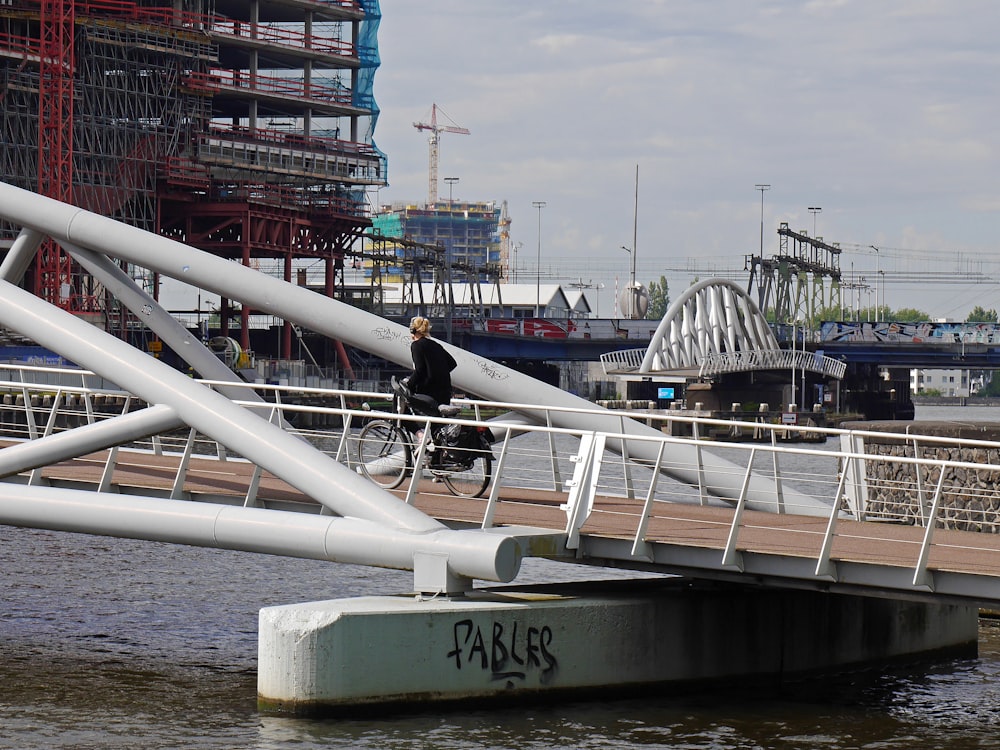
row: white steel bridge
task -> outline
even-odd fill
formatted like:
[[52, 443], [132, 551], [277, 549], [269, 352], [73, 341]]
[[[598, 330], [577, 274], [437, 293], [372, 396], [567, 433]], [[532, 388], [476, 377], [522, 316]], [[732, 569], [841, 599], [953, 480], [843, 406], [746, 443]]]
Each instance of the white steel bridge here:
[[735, 283], [721, 279], [708, 279], [692, 285], [669, 307], [645, 349], [621, 350], [601, 355], [605, 372], [650, 374], [694, 372], [705, 378], [734, 372], [806, 370], [826, 377], [843, 378], [846, 368], [844, 362], [812, 352], [781, 348], [769, 324], [751, 297]]
[[[607, 450], [627, 437], [624, 430], [579, 430], [484, 416], [512, 404], [462, 400], [463, 420], [489, 427], [495, 433], [493, 481], [481, 499], [458, 498], [427, 477], [405, 483], [392, 493], [393, 499], [485, 551], [481, 560], [497, 560], [498, 539], [513, 545], [508, 567], [481, 565], [475, 578], [512, 581], [522, 554], [566, 562], [839, 592], [958, 600], [992, 606], [1000, 602], [1000, 491], [983, 479], [990, 476], [1000, 485], [1000, 460], [969, 462], [941, 457], [961, 448], [997, 458], [1000, 445], [991, 442], [838, 430], [825, 430], [659, 414], [612, 412], [621, 426], [635, 419], [660, 423], [689, 436], [628, 437], [627, 446], [649, 443], [657, 457], [650, 462]], [[0, 451], [0, 519], [8, 524], [401, 568], [418, 568], [419, 556], [452, 554], [449, 546], [422, 545], [418, 534], [331, 515], [329, 509], [278, 476], [191, 428], [136, 436], [126, 444], [80, 453], [74, 435], [157, 410], [123, 391], [86, 387], [81, 371], [9, 367], [0, 371], [0, 426], [6, 447]], [[398, 416], [362, 408], [364, 403], [385, 403], [388, 394], [244, 384], [236, 404], [272, 422], [325, 425], [286, 429], [306, 447], [349, 469], [356, 469], [358, 428], [372, 417]], [[725, 459], [743, 491], [732, 502], [716, 499], [717, 479], [700, 459], [710, 452]], [[746, 490], [752, 473], [771, 484], [771, 499], [750, 509]], [[872, 440], [902, 447], [892, 455], [867, 447]], [[515, 403], [541, 412], [553, 423], [560, 409]], [[439, 581], [423, 581], [418, 572], [414, 588], [426, 591]], [[699, 477], [694, 484], [672, 478], [685, 472]], [[906, 498], [894, 505], [874, 500], [889, 495]], [[203, 388], [231, 387], [231, 383], [201, 381]], [[824, 445], [798, 441], [823, 434]], [[981, 479], [970, 484], [969, 471]]]
[[[360, 401], [386, 399], [384, 394], [293, 389], [324, 401], [324, 406], [293, 406], [287, 389], [244, 384], [121, 270], [118, 263], [135, 264], [225, 296], [408, 366], [410, 341], [405, 328], [240, 265], [53, 200], [0, 184], [0, 217], [23, 229], [0, 267], [0, 322], [117, 385], [112, 393], [68, 381], [52, 382], [52, 370], [8, 369], [0, 379], [7, 444], [0, 453], [0, 523], [411, 569], [417, 593], [461, 593], [478, 581], [514, 581], [524, 556], [797, 587], [1000, 603], [1000, 539], [992, 489], [951, 478], [1000, 471], [995, 445], [981, 445], [983, 460], [969, 462], [923, 453], [918, 435], [901, 438], [914, 452], [890, 460], [914, 468], [912, 481], [893, 474], [892, 491], [903, 499], [871, 516], [873, 492], [881, 493], [874, 468], [888, 460], [867, 450], [864, 433], [840, 434], [840, 450], [812, 450], [785, 438], [782, 426], [694, 420], [689, 437], [672, 437], [649, 415], [611, 412], [453, 346], [455, 385], [482, 398], [466, 403], [466, 415], [496, 435], [494, 479], [482, 500], [442, 496], [433, 482], [411, 482], [395, 493], [379, 488], [354, 470], [357, 426], [373, 416]], [[16, 286], [45, 237], [51, 237], [202, 376], [195, 381]], [[342, 425], [318, 435], [288, 429], [311, 415]], [[755, 442], [706, 443], [708, 432], [750, 435]], [[826, 470], [793, 468], [797, 459], [826, 462]], [[962, 529], [954, 528], [956, 508], [962, 513]]]

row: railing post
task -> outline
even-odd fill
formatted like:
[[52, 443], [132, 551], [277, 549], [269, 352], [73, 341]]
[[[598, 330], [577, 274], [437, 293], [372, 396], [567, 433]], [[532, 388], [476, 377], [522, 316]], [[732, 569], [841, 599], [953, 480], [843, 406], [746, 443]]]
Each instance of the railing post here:
[[[627, 440], [623, 437], [621, 440], [621, 453], [623, 473], [625, 481], [626, 496], [630, 499], [635, 499], [635, 490]], [[625, 415], [619, 415], [620, 423], [619, 431], [623, 436], [625, 433]]]
[[[926, 491], [924, 487], [922, 472], [923, 463], [918, 463], [914, 465], [916, 481], [918, 505], [922, 519], [925, 519], [927, 514], [926, 495]], [[920, 448], [918, 438], [914, 437], [912, 441], [913, 449], [913, 457], [920, 460]]]
[[551, 412], [546, 409], [546, 423], [551, 465], [552, 479], [553, 484], [552, 489], [557, 491], [561, 489], [562, 484], [561, 473], [559, 468], [555, 444], [555, 437], [552, 428]]
[[[54, 428], [59, 406], [62, 399], [62, 390], [59, 389], [53, 399], [42, 437], [46, 437], [52, 434]], [[30, 473], [28, 484], [32, 486], [36, 486], [40, 484], [42, 479], [42, 468], [38, 467]], [[33, 415], [29, 419], [31, 426], [29, 430], [35, 427]], [[25, 402], [27, 406], [28, 401], [26, 397]], [[31, 438], [34, 439], [34, 434]]]
[[171, 499], [180, 499], [183, 494], [183, 487], [193, 451], [194, 444], [197, 431], [191, 427], [183, 454], [178, 466], [177, 472], [170, 496]]
[[746, 496], [752, 474], [752, 467], [756, 448], [752, 448], [741, 488], [740, 495], [734, 512], [733, 519], [723, 556], [722, 567], [735, 568], [743, 572], [742, 554], [736, 548], [738, 533], [743, 511], [746, 504]]
[[857, 455], [857, 460], [850, 460], [846, 461], [842, 470], [849, 483], [845, 485], [844, 493], [850, 510], [857, 520], [864, 520], [867, 512], [868, 496], [866, 476], [866, 462], [863, 457], [867, 453], [863, 437], [851, 432], [841, 435], [841, 447], [843, 452]]
[[815, 573], [816, 577], [825, 576], [837, 580], [836, 571], [831, 559], [832, 546], [840, 505], [843, 497], [849, 470], [853, 460], [853, 456], [848, 456], [841, 474], [828, 521], [827, 527], [818, 557]]
[[698, 421], [692, 421], [692, 433], [695, 443], [695, 450], [697, 466], [699, 497], [700, 505], [707, 505], [707, 496], [704, 467], [702, 452], [699, 436]]
[[782, 486], [777, 439], [777, 431], [772, 426], [771, 430], [772, 458], [777, 510], [778, 515], [786, 512]]
[[481, 527], [483, 529], [491, 528], [493, 525], [493, 521], [499, 496], [500, 481], [508, 453], [508, 449], [512, 431], [508, 426], [505, 431], [504, 437], [500, 452], [500, 455], [494, 468], [491, 488]]
[[[406, 495], [405, 502], [412, 505], [417, 492], [417, 487], [422, 477], [425, 460], [426, 450], [426, 446], [431, 439], [431, 429], [432, 425], [429, 418], [425, 424], [423, 430], [423, 436], [418, 445], [414, 446], [417, 449], [411, 453], [413, 460], [412, 472], [409, 486]], [[401, 432], [405, 437], [405, 432], [401, 428]], [[400, 428], [402, 423], [400, 420]]]
[[[244, 498], [244, 507], [261, 507], [257, 499], [259, 490], [260, 482], [263, 471], [261, 467], [255, 464], [253, 473], [249, 482], [247, 491]], [[322, 510], [326, 510], [324, 505]]]
[[604, 434], [588, 433], [581, 435], [579, 452], [572, 459], [576, 464], [573, 478], [567, 481], [569, 492], [567, 502], [561, 507], [567, 512], [567, 524], [566, 528], [567, 540], [566, 549], [579, 549], [579, 532], [586, 521], [592, 509], [601, 459], [604, 451], [606, 437]]
[[940, 466], [940, 474], [929, 515], [926, 521], [925, 531], [914, 573], [913, 586], [924, 586], [933, 591], [933, 579], [928, 567], [929, 556], [936, 519], [939, 511], [945, 475], [945, 465], [943, 462]]
[[62, 390], [60, 387], [52, 399], [52, 406], [46, 422], [45, 429], [43, 435], [48, 436], [53, 433], [60, 405], [63, 401]]
[[98, 492], [109, 492], [111, 487], [113, 474], [116, 467], [119, 446], [114, 446], [109, 449], [107, 458], [98, 487]]
[[32, 406], [30, 393], [26, 384], [22, 389], [23, 399], [25, 408], [26, 424], [29, 439], [34, 441], [38, 436], [38, 432], [34, 410]]
[[653, 469], [650, 484], [634, 539], [631, 553], [633, 557], [640, 557], [652, 562], [652, 554], [651, 547], [645, 540], [659, 476], [666, 443], [661, 440]]
[[343, 421], [343, 425], [341, 435], [335, 455], [335, 459], [339, 462], [342, 462], [350, 468], [354, 468], [351, 463], [350, 452], [348, 449], [349, 441], [349, 437], [352, 427], [353, 414], [349, 413], [343, 404], [341, 417]]

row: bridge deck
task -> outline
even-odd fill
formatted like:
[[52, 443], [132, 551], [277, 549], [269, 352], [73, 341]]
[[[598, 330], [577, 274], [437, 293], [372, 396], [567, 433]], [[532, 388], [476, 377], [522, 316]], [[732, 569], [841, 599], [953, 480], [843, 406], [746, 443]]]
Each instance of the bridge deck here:
[[[615, 564], [622, 567], [636, 566], [674, 572], [692, 569], [692, 558], [683, 552], [710, 553], [717, 573], [735, 515], [732, 508], [656, 502], [645, 539], [656, 550], [670, 550], [663, 558], [655, 551], [646, 563], [621, 550], [630, 549], [642, 511], [642, 500], [599, 495], [580, 536], [590, 541], [618, 541]], [[884, 568], [896, 568], [912, 578], [925, 532], [924, 528], [886, 523], [838, 520], [830, 558], [838, 564], [853, 563]], [[797, 559], [815, 568], [829, 521], [825, 518], [744, 510], [736, 548], [743, 555], [758, 555], [771, 561]], [[1000, 535], [941, 529], [935, 529], [928, 565], [930, 570], [976, 576], [1000, 577]], [[503, 487], [494, 517], [494, 526], [520, 526], [563, 532], [566, 526], [566, 514], [559, 506], [568, 498], [563, 492]], [[253, 467], [245, 462], [192, 458], [183, 489], [193, 498], [240, 504], [250, 485]], [[112, 482], [117, 491], [161, 495], [169, 493], [180, 461], [177, 456], [124, 452], [120, 450]], [[423, 480], [414, 501], [419, 509], [449, 525], [458, 527], [481, 526], [486, 500], [461, 498], [449, 495], [442, 485]], [[100, 452], [43, 468], [42, 477], [53, 486], [95, 487], [100, 480], [108, 454]], [[258, 500], [268, 507], [310, 510], [318, 504], [287, 484], [266, 473], [261, 478]], [[396, 493], [405, 494], [405, 483]]]

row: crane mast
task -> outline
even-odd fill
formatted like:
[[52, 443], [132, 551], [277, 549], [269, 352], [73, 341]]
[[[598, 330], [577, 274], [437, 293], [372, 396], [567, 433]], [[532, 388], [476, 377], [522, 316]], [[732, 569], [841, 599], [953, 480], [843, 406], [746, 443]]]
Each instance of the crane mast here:
[[429, 141], [429, 171], [428, 194], [428, 205], [438, 202], [438, 175], [439, 153], [439, 135], [444, 132], [467, 135], [471, 132], [466, 128], [455, 125], [446, 126], [437, 124], [437, 113], [439, 108], [433, 103], [430, 123], [414, 122], [413, 126], [417, 129], [430, 131]]

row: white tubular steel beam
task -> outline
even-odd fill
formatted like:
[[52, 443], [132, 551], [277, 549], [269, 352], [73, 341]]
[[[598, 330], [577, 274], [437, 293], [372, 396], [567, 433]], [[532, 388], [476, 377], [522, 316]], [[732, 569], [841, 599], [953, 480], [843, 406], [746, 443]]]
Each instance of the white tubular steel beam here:
[[19, 234], [6, 254], [0, 267], [0, 278], [16, 284], [20, 281], [29, 267], [44, 237], [41, 233], [31, 229], [24, 229]]
[[448, 566], [458, 576], [508, 583], [517, 575], [521, 560], [521, 545], [512, 537], [475, 530], [457, 531], [443, 528], [427, 533], [411, 533], [362, 520], [291, 512], [55, 488], [0, 483], [0, 524], [156, 541], [410, 570], [418, 553], [447, 556]]
[[[261, 312], [272, 314], [336, 340], [341, 340], [405, 367], [412, 366], [407, 328], [346, 304], [178, 242], [0, 182], [0, 215], [12, 222], [46, 234], [60, 243], [67, 242], [136, 264], [184, 282], [242, 302]], [[592, 403], [460, 348], [444, 344], [458, 364], [451, 381], [460, 388], [495, 401], [522, 403], [526, 393], [541, 404], [569, 409], [593, 409]], [[710, 491], [715, 496], [735, 500], [741, 495], [740, 470], [728, 461], [706, 454], [703, 459], [706, 473], [711, 474]], [[611, 432], [619, 431], [618, 417], [568, 412], [552, 412], [552, 424], [562, 427]], [[747, 498], [764, 509], [774, 508], [775, 489], [771, 481], [754, 476]], [[629, 447], [630, 457], [652, 461], [657, 457], [653, 443], [638, 443]], [[827, 505], [803, 494], [796, 499], [805, 512], [827, 513]], [[659, 436], [658, 430], [631, 419], [626, 428], [628, 435]], [[669, 474], [689, 484], [698, 484], [698, 472], [675, 469]], [[692, 447], [676, 446], [674, 454], [691, 453], [689, 462], [679, 455], [676, 463], [697, 464]], [[107, 367], [95, 361], [86, 366], [118, 382], [115, 373], [107, 375]], [[16, 315], [0, 314], [0, 320], [17, 331]], [[537, 423], [544, 424], [544, 413], [526, 413]]]
[[156, 359], [137, 353], [134, 347], [101, 331], [79, 318], [48, 304], [31, 294], [5, 281], [0, 281], [0, 318], [4, 324], [76, 363], [115, 381], [118, 385], [152, 404], [167, 404], [185, 424], [205, 434], [279, 477], [339, 515], [357, 517], [412, 530], [431, 531], [443, 528], [442, 524], [401, 501], [313, 447]]
[[[138, 286], [123, 270], [103, 254], [81, 248], [71, 243], [64, 243], [62, 247], [124, 305], [135, 314], [140, 321], [159, 336], [170, 348], [207, 380], [241, 382], [234, 372], [227, 366], [172, 316], [150, 295]], [[245, 400], [264, 401], [256, 392], [245, 388], [227, 389], [223, 384], [216, 388], [233, 400]]]
[[140, 410], [29, 441], [8, 446], [0, 450], [0, 478], [59, 462], [131, 441], [135, 441], [163, 432], [182, 427], [184, 423], [173, 409], [165, 405], [154, 405]]

